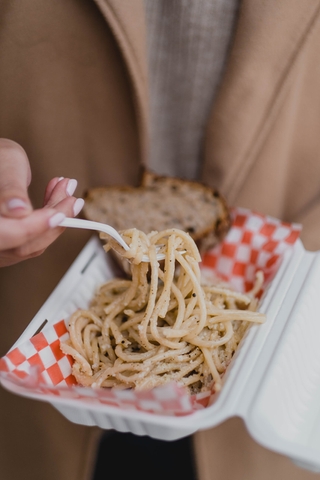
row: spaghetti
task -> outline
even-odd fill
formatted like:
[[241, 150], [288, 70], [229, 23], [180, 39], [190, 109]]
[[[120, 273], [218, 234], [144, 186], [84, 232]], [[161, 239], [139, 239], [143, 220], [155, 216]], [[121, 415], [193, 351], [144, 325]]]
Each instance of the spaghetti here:
[[[88, 310], [77, 310], [69, 320], [70, 340], [61, 344], [61, 351], [72, 356], [74, 360], [72, 371], [78, 383], [84, 386], [123, 388], [148, 389], [173, 381], [187, 388], [191, 394], [213, 389], [220, 390], [222, 383], [222, 377], [249, 325], [264, 322], [265, 316], [257, 311], [256, 295], [263, 283], [263, 274], [258, 272], [254, 288], [246, 294], [237, 293], [224, 285], [202, 285], [199, 264], [201, 260], [196, 244], [186, 232], [174, 229], [146, 234], [133, 228], [121, 233], [131, 249], [126, 252], [108, 236], [102, 235], [107, 241], [105, 250], [112, 248], [131, 261], [131, 279], [116, 279], [106, 282], [98, 289]], [[160, 248], [166, 259], [159, 263], [155, 257]], [[149, 255], [150, 263], [140, 262], [144, 254]]]

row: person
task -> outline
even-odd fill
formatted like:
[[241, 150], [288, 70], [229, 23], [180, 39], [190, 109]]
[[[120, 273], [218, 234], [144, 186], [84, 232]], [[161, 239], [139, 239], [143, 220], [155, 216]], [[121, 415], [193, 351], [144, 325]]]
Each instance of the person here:
[[[10, 151], [23, 147], [31, 166], [32, 177], [27, 196], [26, 189], [31, 174], [17, 170], [15, 188], [24, 187], [9, 198], [23, 200], [27, 209], [15, 201], [10, 211], [1, 200], [1, 222], [16, 222], [17, 241], [15, 252], [10, 252], [10, 240], [1, 234], [3, 245], [1, 259], [11, 258], [13, 265], [0, 269], [1, 354], [5, 354], [28, 324], [91, 235], [87, 232], [60, 229], [57, 214], [73, 215], [76, 198], [66, 192], [70, 181], [76, 176], [81, 195], [90, 187], [100, 185], [138, 185], [141, 167], [157, 169], [161, 173], [185, 174], [217, 187], [231, 205], [238, 205], [303, 225], [301, 237], [307, 249], [320, 249], [320, 207], [319, 180], [320, 174], [318, 125], [320, 110], [318, 46], [320, 39], [320, 0], [247, 0], [237, 1], [200, 0], [196, 2], [185, 0], [77, 0], [46, 2], [35, 0], [22, 5], [16, 0], [3, 0], [0, 4], [1, 31], [0, 66], [0, 137], [15, 142]], [[0, 476], [6, 480], [20, 478], [90, 480], [101, 430], [69, 423], [49, 405], [17, 397], [0, 389]], [[231, 419], [218, 427], [195, 433], [193, 441], [199, 480], [230, 478], [264, 480], [271, 477], [310, 480], [315, 474], [298, 468], [286, 458], [263, 448], [251, 439], [240, 419]], [[19, 261], [44, 250], [42, 254], [26, 261]], [[48, 184], [43, 208], [43, 186]]]

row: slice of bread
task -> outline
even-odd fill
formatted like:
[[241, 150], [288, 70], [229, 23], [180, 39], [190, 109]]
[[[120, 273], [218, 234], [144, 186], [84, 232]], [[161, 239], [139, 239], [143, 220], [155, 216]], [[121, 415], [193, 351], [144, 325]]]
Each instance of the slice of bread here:
[[90, 189], [85, 195], [85, 202], [83, 213], [86, 219], [109, 224], [118, 230], [123, 230], [131, 228], [136, 228], [146, 233], [164, 230], [170, 228], [176, 228], [188, 232], [196, 242], [201, 253], [212, 247], [223, 239], [230, 227], [230, 214], [226, 202], [219, 192], [199, 182], [188, 181], [177, 178], [161, 176], [145, 171], [142, 177], [141, 185], [137, 187], [121, 186], [98, 187]]

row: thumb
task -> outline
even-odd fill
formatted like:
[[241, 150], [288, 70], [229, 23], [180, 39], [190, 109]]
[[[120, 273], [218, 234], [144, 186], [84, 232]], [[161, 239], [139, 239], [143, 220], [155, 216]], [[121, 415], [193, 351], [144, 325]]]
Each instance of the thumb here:
[[24, 217], [31, 213], [32, 207], [28, 194], [28, 188], [31, 178], [31, 172], [29, 162], [26, 154], [23, 148], [13, 141], [5, 139], [0, 139], [0, 215], [6, 217], [19, 218]]

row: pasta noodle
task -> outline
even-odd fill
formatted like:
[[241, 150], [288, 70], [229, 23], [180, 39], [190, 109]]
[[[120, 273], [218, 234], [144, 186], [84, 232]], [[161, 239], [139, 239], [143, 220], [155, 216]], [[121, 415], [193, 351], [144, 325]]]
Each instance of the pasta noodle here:
[[[262, 323], [265, 319], [264, 315], [256, 311], [257, 305], [256, 295], [263, 283], [263, 274], [258, 272], [256, 282], [251, 292], [244, 294], [234, 291], [223, 284], [211, 285], [202, 285], [199, 263], [201, 259], [196, 245], [188, 233], [175, 229], [147, 234], [131, 228], [121, 234], [131, 248], [126, 252], [113, 240], [104, 234], [106, 241], [105, 250], [112, 248], [131, 262], [131, 279], [114, 279], [103, 284], [94, 296], [88, 310], [77, 310], [69, 320], [70, 341], [61, 343], [61, 350], [75, 359], [72, 370], [77, 382], [83, 386], [123, 388], [148, 389], [173, 381], [187, 388], [191, 395], [213, 388], [217, 391], [221, 388], [223, 375], [250, 323]], [[157, 250], [165, 254], [165, 260], [159, 263], [156, 258]], [[142, 255], [148, 255], [151, 263], [141, 262]]]

